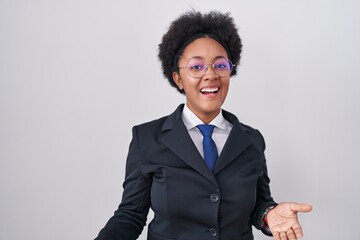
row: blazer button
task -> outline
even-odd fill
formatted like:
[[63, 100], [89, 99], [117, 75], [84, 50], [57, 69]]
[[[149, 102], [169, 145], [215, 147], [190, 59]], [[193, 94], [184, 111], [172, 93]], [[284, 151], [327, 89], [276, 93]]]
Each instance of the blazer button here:
[[216, 237], [218, 234], [218, 232], [215, 228], [211, 228], [210, 230], [209, 228], [209, 232], [211, 236]]
[[216, 202], [220, 201], [219, 200], [219, 195], [215, 194], [213, 194], [210, 196], [210, 200], [215, 203]]

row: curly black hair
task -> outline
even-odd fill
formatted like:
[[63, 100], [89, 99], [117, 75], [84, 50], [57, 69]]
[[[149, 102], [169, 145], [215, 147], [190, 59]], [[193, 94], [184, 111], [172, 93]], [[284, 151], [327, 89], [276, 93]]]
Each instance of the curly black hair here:
[[[212, 38], [220, 43], [226, 51], [230, 60], [233, 64], [238, 65], [240, 61], [240, 55], [242, 48], [242, 43], [233, 19], [229, 13], [222, 13], [217, 11], [213, 11], [203, 14], [200, 12], [193, 10], [184, 13], [174, 21], [171, 24], [168, 31], [162, 36], [162, 41], [159, 45], [159, 51], [158, 56], [161, 62], [163, 73], [169, 82], [171, 86], [175, 87], [180, 93], [184, 93], [184, 91], [179, 89], [172, 78], [172, 73], [179, 70], [178, 65], [179, 58], [182, 54], [186, 46], [196, 39], [205, 36]], [[236, 75], [236, 66], [232, 71], [231, 76]]]

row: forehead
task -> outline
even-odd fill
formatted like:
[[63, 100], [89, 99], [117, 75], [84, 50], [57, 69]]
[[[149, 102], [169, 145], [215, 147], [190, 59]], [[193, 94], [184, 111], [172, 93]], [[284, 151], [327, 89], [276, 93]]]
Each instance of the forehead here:
[[208, 37], [204, 37], [195, 40], [188, 45], [184, 50], [181, 59], [188, 60], [192, 58], [195, 58], [207, 60], [213, 60], [217, 58], [222, 57], [228, 58], [227, 53], [223, 46], [220, 43], [213, 39]]

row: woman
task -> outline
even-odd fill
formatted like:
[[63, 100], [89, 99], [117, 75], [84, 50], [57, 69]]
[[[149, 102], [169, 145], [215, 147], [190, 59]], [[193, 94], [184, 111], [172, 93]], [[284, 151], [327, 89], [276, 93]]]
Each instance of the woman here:
[[172, 86], [186, 95], [186, 105], [182, 104], [171, 115], [137, 126], [133, 127], [133, 137], [129, 150], [126, 167], [126, 174], [122, 201], [114, 215], [100, 232], [97, 239], [119, 239], [123, 240], [137, 239], [146, 222], [148, 212], [151, 207], [155, 215], [148, 228], [148, 240], [196, 240], [209, 239], [232, 240], [253, 240], [252, 225], [275, 239], [296, 239], [302, 237], [302, 231], [297, 219], [297, 212], [308, 212], [312, 206], [294, 203], [285, 203], [277, 204], [271, 197], [264, 153], [265, 144], [260, 132], [239, 122], [233, 114], [221, 109], [227, 95], [231, 76], [236, 75], [236, 67], [239, 63], [242, 45], [232, 18], [227, 14], [212, 12], [205, 14], [192, 11], [184, 14], [174, 21], [159, 46], [159, 54], [164, 74]]

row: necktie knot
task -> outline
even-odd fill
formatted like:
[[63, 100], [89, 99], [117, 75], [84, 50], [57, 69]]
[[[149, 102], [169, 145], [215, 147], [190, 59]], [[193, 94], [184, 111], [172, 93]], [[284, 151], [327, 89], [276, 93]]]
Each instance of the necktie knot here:
[[211, 137], [215, 126], [213, 125], [203, 124], [199, 124], [201, 125], [197, 125], [198, 128], [201, 132], [204, 137]]

